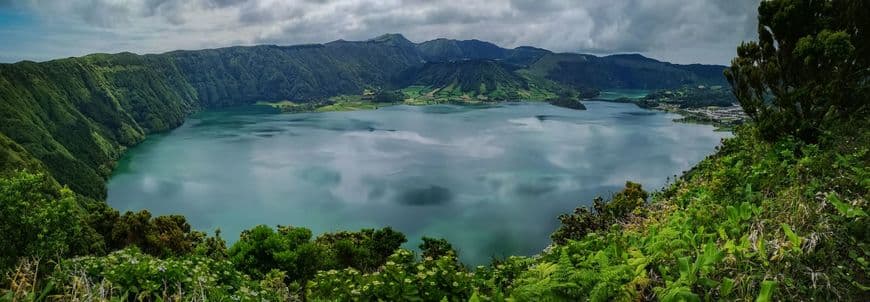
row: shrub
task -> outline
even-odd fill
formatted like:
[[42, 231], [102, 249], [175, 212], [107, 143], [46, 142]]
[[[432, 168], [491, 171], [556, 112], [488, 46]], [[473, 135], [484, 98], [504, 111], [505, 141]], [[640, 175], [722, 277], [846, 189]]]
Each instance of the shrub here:
[[325, 253], [323, 269], [341, 269], [350, 267], [365, 272], [373, 271], [385, 263], [388, 257], [394, 253], [406, 240], [405, 235], [388, 227], [379, 230], [369, 229], [364, 229], [357, 232], [346, 232], [328, 233], [318, 236], [315, 242], [324, 248]]
[[159, 259], [143, 253], [138, 248], [132, 247], [101, 257], [82, 257], [61, 262], [48, 280], [60, 292], [56, 296], [62, 300], [99, 300], [108, 297], [120, 298], [124, 300], [151, 301], [158, 300], [192, 301], [223, 300], [229, 297], [234, 300], [251, 301], [274, 300], [278, 294], [261, 288], [257, 282], [253, 282], [245, 275], [234, 268], [233, 264], [226, 260], [218, 260], [197, 256], [163, 259]]
[[408, 97], [402, 91], [396, 90], [394, 91], [380, 91], [374, 95], [373, 102], [382, 103], [399, 103], [404, 101]]
[[311, 279], [322, 264], [323, 249], [311, 241], [311, 231], [304, 228], [279, 226], [276, 231], [264, 224], [245, 231], [241, 235], [239, 241], [230, 248], [229, 253], [230, 259], [239, 270], [259, 279], [265, 277], [271, 270], [278, 270], [286, 274], [285, 282], [289, 284], [295, 282], [303, 286], [310, 279]]
[[461, 267], [454, 256], [448, 256], [437, 258], [426, 257], [421, 261], [417, 262], [413, 253], [407, 250], [401, 249], [392, 254], [383, 267], [373, 273], [362, 273], [352, 268], [324, 271], [319, 272], [310, 284], [311, 297], [325, 301], [467, 301], [473, 295], [474, 274]]
[[438, 238], [422, 237], [422, 242], [419, 247], [422, 252], [422, 257], [439, 258], [445, 256], [458, 256], [452, 245], [445, 239]]
[[585, 207], [579, 207], [571, 214], [563, 214], [558, 217], [561, 223], [558, 229], [551, 235], [551, 239], [558, 244], [565, 244], [569, 240], [577, 240], [581, 239], [589, 233], [604, 230], [615, 223], [622, 222], [634, 211], [643, 205], [648, 197], [648, 193], [642, 189], [642, 185], [632, 182], [627, 182], [623, 190], [613, 195], [610, 202], [606, 202], [602, 197], [596, 197], [593, 201], [592, 209]]
[[205, 238], [205, 233], [192, 230], [185, 217], [178, 215], [159, 216], [152, 218], [151, 213], [146, 210], [136, 212], [127, 212], [119, 217], [113, 224], [110, 241], [113, 248], [120, 249], [132, 245], [140, 247], [145, 252], [160, 257], [178, 256], [190, 254]]
[[20, 257], [31, 257], [49, 260], [74, 255], [79, 255], [101, 251], [103, 247], [103, 240], [96, 231], [88, 225], [87, 215], [82, 209], [74, 193], [66, 188], [58, 188], [45, 174], [33, 174], [21, 171], [13, 174], [7, 178], [0, 178], [0, 231], [0, 274], [17, 263]]

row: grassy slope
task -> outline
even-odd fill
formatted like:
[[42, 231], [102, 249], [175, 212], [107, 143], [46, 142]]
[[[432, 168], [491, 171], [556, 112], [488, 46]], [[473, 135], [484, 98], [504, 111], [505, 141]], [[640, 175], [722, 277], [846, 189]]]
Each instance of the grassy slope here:
[[786, 140], [773, 144], [761, 142], [750, 129], [744, 129], [733, 139], [727, 140], [718, 152], [701, 162], [677, 182], [655, 196], [652, 204], [613, 228], [546, 252], [538, 263], [514, 283], [513, 295], [523, 300], [536, 300], [555, 297], [600, 300], [633, 300], [654, 298], [667, 301], [686, 300], [751, 300], [772, 293], [777, 300], [853, 300], [866, 295], [869, 248], [867, 244], [868, 178], [867, 164], [870, 135], [865, 130], [829, 138], [821, 145], [805, 145]]

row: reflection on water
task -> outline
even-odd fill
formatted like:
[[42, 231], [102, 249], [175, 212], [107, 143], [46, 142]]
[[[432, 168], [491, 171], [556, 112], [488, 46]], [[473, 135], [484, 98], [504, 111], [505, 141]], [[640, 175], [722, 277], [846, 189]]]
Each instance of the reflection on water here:
[[194, 227], [203, 230], [222, 229], [228, 241], [233, 242], [241, 231], [257, 224], [307, 226], [316, 233], [370, 227], [392, 226], [408, 235], [410, 248], [417, 245], [422, 235], [448, 238], [458, 249], [465, 263], [484, 263], [492, 256], [537, 253], [549, 243], [548, 236], [557, 225], [556, 216], [586, 203], [596, 195], [606, 195], [619, 189], [627, 179], [640, 182], [647, 188], [659, 188], [668, 176], [679, 174], [711, 152], [726, 133], [714, 132], [712, 127], [672, 123], [673, 115], [639, 109], [629, 104], [590, 102], [587, 111], [576, 111], [543, 104], [515, 104], [474, 108], [444, 105], [420, 107], [396, 106], [370, 111], [292, 114], [276, 114], [259, 110], [235, 109], [197, 113], [183, 126], [167, 134], [153, 136], [127, 153], [109, 183], [109, 204], [121, 210], [147, 209], [156, 214], [180, 213], [188, 217]]

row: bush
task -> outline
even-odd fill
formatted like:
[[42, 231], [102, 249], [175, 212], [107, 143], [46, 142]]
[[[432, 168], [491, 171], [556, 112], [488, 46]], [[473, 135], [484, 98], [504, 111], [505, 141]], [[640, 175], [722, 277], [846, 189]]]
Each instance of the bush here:
[[365, 272], [371, 272], [384, 264], [389, 256], [393, 254], [406, 240], [405, 235], [388, 227], [379, 230], [365, 229], [358, 232], [346, 232], [328, 233], [318, 236], [315, 242], [325, 250], [323, 269], [341, 269], [350, 267]]
[[264, 224], [242, 233], [238, 242], [232, 246], [229, 252], [230, 259], [240, 271], [244, 272], [255, 278], [261, 279], [273, 270], [278, 270], [286, 274], [285, 284], [296, 282], [304, 287], [305, 283], [312, 278], [322, 264], [323, 249], [311, 241], [311, 231], [304, 228], [278, 226], [277, 232]]
[[311, 296], [327, 301], [467, 301], [473, 295], [474, 274], [461, 267], [454, 256], [448, 256], [437, 258], [427, 257], [421, 261], [417, 262], [413, 253], [407, 250], [401, 249], [389, 257], [383, 268], [371, 273], [362, 273], [355, 269], [333, 270], [319, 272], [310, 285]]
[[275, 300], [279, 294], [261, 286], [234, 268], [232, 263], [226, 260], [218, 260], [197, 256], [163, 259], [159, 259], [141, 252], [138, 248], [132, 247], [101, 257], [85, 257], [63, 261], [48, 279], [59, 291], [58, 297], [64, 300], [96, 300], [108, 297], [119, 297], [123, 300], [152, 301], [192, 301], [223, 300], [231, 296], [234, 300], [249, 301]]
[[402, 91], [396, 90], [394, 91], [380, 91], [374, 95], [373, 102], [380, 103], [399, 103], [404, 101], [408, 97]]
[[613, 195], [610, 202], [606, 202], [602, 197], [596, 197], [593, 201], [592, 209], [585, 207], [579, 207], [571, 214], [563, 214], [558, 217], [561, 223], [559, 228], [551, 235], [551, 239], [558, 244], [565, 244], [569, 240], [578, 240], [583, 238], [586, 234], [598, 231], [605, 230], [615, 223], [622, 222], [634, 211], [644, 205], [648, 197], [648, 193], [642, 189], [642, 185], [632, 182], [627, 182], [623, 190]]
[[50, 260], [75, 255], [100, 252], [104, 246], [101, 236], [88, 225], [88, 216], [82, 209], [76, 196], [67, 188], [58, 188], [45, 174], [32, 174], [20, 171], [7, 178], [0, 178], [0, 241], [0, 273], [3, 273], [17, 263], [20, 257], [30, 257]]
[[453, 247], [446, 239], [426, 237], [422, 237], [422, 242], [419, 247], [422, 252], [422, 257], [438, 258], [446, 256], [457, 256], [457, 254]]
[[110, 236], [111, 246], [115, 249], [120, 249], [132, 245], [138, 246], [145, 252], [154, 256], [163, 257], [186, 255], [192, 253], [196, 247], [206, 238], [204, 233], [192, 230], [190, 225], [186, 221], [185, 217], [178, 215], [160, 216], [152, 218], [150, 212], [146, 210], [138, 212], [127, 212], [115, 220]]

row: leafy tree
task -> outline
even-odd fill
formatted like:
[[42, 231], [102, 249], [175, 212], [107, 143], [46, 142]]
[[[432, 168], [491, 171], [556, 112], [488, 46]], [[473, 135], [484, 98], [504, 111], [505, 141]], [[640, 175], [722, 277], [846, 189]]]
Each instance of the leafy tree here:
[[421, 249], [423, 257], [435, 258], [439, 258], [445, 256], [451, 256], [455, 257], [457, 254], [453, 247], [446, 239], [440, 238], [434, 238], [422, 236], [422, 242], [419, 247]]
[[403, 234], [389, 227], [377, 230], [371, 229], [364, 229], [358, 232], [345, 232], [329, 233], [321, 235], [315, 240], [326, 252], [324, 268], [341, 269], [348, 267], [367, 272], [376, 270], [385, 263], [388, 257], [400, 248], [401, 244], [407, 241]]
[[641, 184], [628, 181], [622, 191], [616, 193], [612, 198], [610, 203], [605, 205], [596, 204], [596, 210], [600, 213], [605, 213], [609, 216], [614, 217], [624, 217], [645, 203], [649, 195], [646, 191], [644, 191]]
[[13, 266], [22, 257], [44, 258], [52, 260], [58, 257], [84, 254], [101, 250], [103, 243], [102, 239], [96, 231], [87, 224], [87, 216], [82, 210], [73, 192], [67, 188], [60, 189], [43, 174], [32, 174], [25, 172], [18, 172], [6, 178], [0, 178], [0, 273]]
[[761, 2], [758, 12], [758, 41], [743, 43], [737, 49], [738, 54], [726, 74], [736, 96], [747, 114], [754, 120], [765, 137], [771, 140], [783, 135], [794, 135], [806, 141], [814, 142], [830, 123], [849, 117], [866, 115], [868, 101], [870, 70], [870, 49], [868, 35], [870, 19], [870, 2], [863, 0], [774, 0]]
[[613, 224], [622, 221], [637, 209], [643, 205], [648, 197], [648, 193], [642, 189], [640, 184], [628, 181], [623, 190], [613, 195], [610, 202], [606, 202], [602, 197], [596, 197], [593, 201], [592, 209], [585, 207], [579, 207], [571, 214], [563, 214], [558, 217], [561, 223], [559, 228], [551, 235], [551, 239], [558, 244], [565, 244], [569, 240], [578, 240], [584, 237], [589, 233], [607, 229]]
[[193, 231], [184, 216], [175, 215], [152, 217], [150, 212], [146, 210], [138, 212], [127, 212], [115, 221], [111, 234], [111, 246], [117, 250], [134, 244], [147, 253], [160, 257], [183, 255], [193, 252], [195, 247], [202, 242], [205, 236], [202, 232]]
[[407, 97], [402, 91], [396, 90], [394, 91], [380, 91], [374, 95], [373, 101], [379, 103], [396, 103], [403, 102]]
[[305, 228], [286, 226], [278, 226], [277, 231], [265, 225], [260, 225], [242, 233], [238, 242], [233, 245], [229, 251], [230, 260], [235, 264], [237, 268], [255, 278], [261, 279], [273, 270], [279, 270], [286, 273], [285, 283], [289, 284], [296, 282], [304, 289], [307, 281], [311, 279], [322, 265], [323, 249], [311, 241], [311, 231]]
[[226, 246], [226, 242], [221, 236], [221, 230], [217, 229], [214, 236], [208, 237], [203, 241], [198, 244], [195, 249], [195, 254], [204, 256], [208, 257], [212, 259], [221, 260], [226, 260], [228, 257], [228, 251]]
[[375, 231], [372, 235], [372, 239], [369, 243], [369, 247], [373, 252], [377, 262], [382, 263], [386, 262], [386, 259], [396, 251], [401, 245], [403, 243], [407, 241], [405, 235], [400, 232], [396, 231], [389, 227], [388, 227]]

